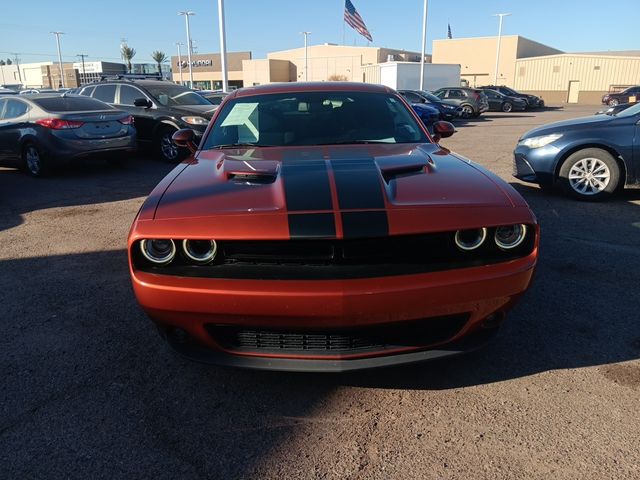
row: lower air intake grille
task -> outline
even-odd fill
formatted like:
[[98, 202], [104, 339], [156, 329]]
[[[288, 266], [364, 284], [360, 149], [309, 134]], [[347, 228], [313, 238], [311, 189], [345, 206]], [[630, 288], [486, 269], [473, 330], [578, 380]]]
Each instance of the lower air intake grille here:
[[355, 354], [370, 351], [381, 351], [400, 348], [420, 348], [445, 341], [456, 335], [468, 321], [468, 314], [431, 318], [378, 326], [353, 329], [309, 330], [268, 330], [208, 324], [206, 328], [213, 339], [226, 349], [241, 352], [286, 353], [302, 355], [318, 355]]

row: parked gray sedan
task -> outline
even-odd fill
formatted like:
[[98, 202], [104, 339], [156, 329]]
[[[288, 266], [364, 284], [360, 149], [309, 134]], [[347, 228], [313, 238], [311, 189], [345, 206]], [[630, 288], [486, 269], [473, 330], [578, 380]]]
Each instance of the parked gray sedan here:
[[114, 108], [99, 100], [75, 95], [59, 94], [35, 94], [28, 95], [0, 97], [0, 164], [7, 166], [20, 166], [33, 176], [43, 176], [49, 173], [57, 166], [76, 160], [86, 161], [95, 158], [103, 158], [108, 153], [107, 160], [113, 163], [123, 163], [128, 153], [136, 148], [136, 134], [133, 117], [128, 113]]

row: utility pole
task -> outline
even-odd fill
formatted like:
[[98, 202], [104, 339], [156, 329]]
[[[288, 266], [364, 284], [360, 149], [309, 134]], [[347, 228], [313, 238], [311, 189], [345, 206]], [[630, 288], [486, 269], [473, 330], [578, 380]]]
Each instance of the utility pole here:
[[61, 83], [63, 88], [66, 88], [63, 68], [61, 52], [60, 41], [60, 35], [64, 34], [64, 32], [54, 31], [49, 33], [55, 35], [56, 39], [58, 56], [60, 73], [61, 79]]
[[86, 83], [85, 61], [85, 57], [89, 56], [85, 54], [77, 54], [76, 56], [81, 58], [82, 64], [82, 79], [81, 84]]
[[223, 92], [228, 92], [228, 78], [226, 60], [226, 39], [225, 30], [224, 7], [224, 0], [218, 0], [219, 31], [220, 37], [220, 56], [221, 60], [222, 80], [222, 86]]
[[192, 62], [191, 58], [192, 52], [192, 45], [190, 33], [190, 22], [189, 17], [195, 15], [195, 13], [191, 11], [182, 11], [177, 14], [185, 17], [186, 28], [187, 40], [187, 52], [188, 60], [189, 74], [190, 88], [193, 88], [193, 81]]
[[499, 29], [497, 41], [497, 45], [496, 62], [495, 66], [494, 85], [498, 86], [498, 77], [499, 65], [501, 46], [501, 38], [502, 34], [503, 18], [512, 14], [510, 13], [501, 13], [492, 15], [499, 17]]
[[185, 44], [180, 42], [176, 42], [177, 49], [178, 55], [178, 62], [179, 72], [180, 84], [183, 85], [183, 74], [182, 63], [181, 50], [181, 46]]
[[423, 13], [422, 38], [421, 58], [420, 63], [420, 81], [419, 90], [424, 90], [424, 72], [426, 48], [426, 32], [427, 20], [428, 4], [428, 0], [424, 0]]
[[308, 81], [308, 36], [312, 33], [307, 31], [302, 31], [304, 32], [300, 32], [304, 37], [305, 60], [305, 81]]
[[14, 58], [16, 65], [18, 73], [20, 83], [22, 86], [22, 78], [20, 70], [20, 65], [19, 63], [20, 59], [18, 55], [18, 53], [14, 53]]

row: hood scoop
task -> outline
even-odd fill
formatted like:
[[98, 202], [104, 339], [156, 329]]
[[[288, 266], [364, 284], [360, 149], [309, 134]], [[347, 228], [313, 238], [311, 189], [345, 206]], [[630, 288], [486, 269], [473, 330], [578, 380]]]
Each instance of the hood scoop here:
[[428, 173], [430, 168], [436, 167], [433, 161], [428, 155], [421, 156], [413, 155], [406, 155], [402, 156], [379, 157], [375, 159], [377, 165], [383, 177], [384, 181], [388, 184], [393, 179], [400, 177]]
[[280, 167], [279, 162], [263, 160], [256, 161], [244, 160], [239, 160], [227, 158], [222, 163], [223, 172], [225, 177], [229, 181], [240, 183], [259, 184], [267, 184], [274, 183], [279, 173]]

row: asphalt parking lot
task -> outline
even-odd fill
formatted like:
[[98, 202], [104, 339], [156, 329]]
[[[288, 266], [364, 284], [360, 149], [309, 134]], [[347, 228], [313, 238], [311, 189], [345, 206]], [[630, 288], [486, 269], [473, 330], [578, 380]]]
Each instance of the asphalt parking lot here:
[[537, 214], [542, 230], [540, 261], [533, 287], [511, 314], [498, 337], [487, 349], [466, 356], [404, 368], [345, 375], [307, 375], [230, 370], [191, 363], [169, 352], [135, 302], [129, 282], [125, 250], [128, 228], [145, 196], [172, 166], [146, 157], [133, 159], [124, 170], [100, 164], [63, 171], [52, 179], [34, 179], [11, 169], [0, 169], [0, 278], [2, 334], [0, 341], [0, 478], [426, 478], [449, 479], [640, 479], [640, 327], [638, 309], [640, 278], [640, 190], [630, 190], [604, 204], [582, 203], [520, 183], [511, 177], [511, 152], [520, 134], [540, 124], [594, 113], [595, 107], [574, 106], [513, 114], [486, 113], [479, 119], [458, 123], [458, 133], [442, 144], [484, 165], [517, 187]]

